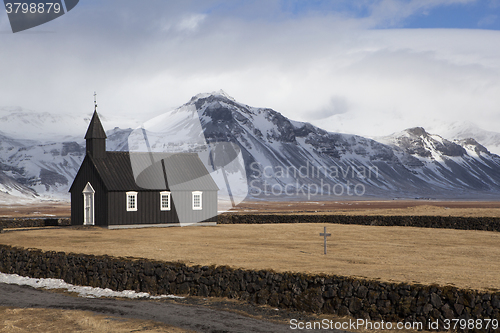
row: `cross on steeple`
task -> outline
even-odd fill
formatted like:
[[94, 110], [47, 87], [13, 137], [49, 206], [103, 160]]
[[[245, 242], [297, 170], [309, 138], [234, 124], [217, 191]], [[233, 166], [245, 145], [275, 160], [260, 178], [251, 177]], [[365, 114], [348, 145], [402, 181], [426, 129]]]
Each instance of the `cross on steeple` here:
[[94, 106], [95, 106], [94, 110], [95, 112], [97, 107], [96, 98], [96, 92], [94, 92]]

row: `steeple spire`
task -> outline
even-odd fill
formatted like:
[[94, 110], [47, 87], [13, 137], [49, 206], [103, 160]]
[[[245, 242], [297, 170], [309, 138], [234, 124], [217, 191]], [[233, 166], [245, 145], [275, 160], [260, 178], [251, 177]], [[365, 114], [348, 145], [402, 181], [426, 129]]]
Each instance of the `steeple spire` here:
[[[106, 154], [106, 150], [105, 145], [107, 137], [99, 118], [97, 112], [98, 111], [94, 110], [94, 112], [85, 137], [86, 141], [86, 152], [90, 155], [95, 158], [104, 158]], [[94, 100], [95, 108], [98, 106], [95, 102], [95, 92], [94, 94]]]
[[106, 139], [107, 137], [104, 130], [97, 113], [97, 111], [94, 111], [93, 115], [86, 134], [84, 139]]

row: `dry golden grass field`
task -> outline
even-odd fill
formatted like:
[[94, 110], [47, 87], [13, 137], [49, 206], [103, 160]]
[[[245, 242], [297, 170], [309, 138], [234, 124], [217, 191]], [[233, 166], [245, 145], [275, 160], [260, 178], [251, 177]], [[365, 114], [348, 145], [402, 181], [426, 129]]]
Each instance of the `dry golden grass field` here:
[[71, 208], [69, 203], [55, 202], [48, 202], [28, 204], [20, 204], [16, 205], [6, 204], [2, 204], [0, 201], [0, 218], [21, 217], [45, 217], [49, 218], [54, 216], [61, 217], [69, 217], [71, 214]]
[[308, 202], [268, 202], [246, 201], [238, 205], [234, 212], [238, 214], [324, 214], [347, 215], [371, 215], [414, 216], [452, 216], [475, 217], [500, 217], [500, 202], [486, 201], [445, 201], [423, 200], [379, 200], [377, 201], [367, 200], [365, 201], [330, 201]]
[[[423, 200], [366, 200], [364, 201], [330, 201], [308, 202], [285, 202], [245, 201], [239, 204], [232, 212], [239, 214], [331, 214], [354, 215], [422, 215], [447, 216], [500, 217], [500, 202], [488, 201], [445, 201]], [[69, 217], [71, 209], [69, 203], [59, 202], [50, 202], [31, 204], [8, 205], [0, 203], [0, 217]]]
[[[281, 272], [286, 271], [320, 273], [359, 277], [390, 282], [403, 282], [445, 285], [482, 290], [500, 290], [500, 233], [483, 231], [466, 231], [460, 230], [326, 224], [269, 224], [265, 225], [219, 225], [212, 227], [188, 227], [109, 230], [96, 227], [92, 228], [43, 229], [6, 232], [0, 235], [0, 243], [27, 248], [126, 257], [138, 257], [183, 262], [189, 265], [227, 265], [233, 267], [252, 269], [270, 269]], [[332, 236], [328, 240], [328, 254], [323, 256], [323, 238], [319, 235], [325, 225]]]
[[[294, 271], [352, 276], [384, 281], [447, 285], [480, 290], [500, 290], [500, 233], [480, 231], [462, 231], [458, 230], [324, 224], [291, 224], [287, 225], [220, 225], [212, 227], [158, 228], [126, 230], [109, 230], [98, 228], [76, 228], [8, 231], [0, 235], [0, 243], [30, 248], [82, 253], [151, 258], [160, 260], [184, 262], [189, 265], [228, 265], [234, 267], [256, 269], [272, 269], [276, 271]], [[406, 201], [384, 201], [306, 202], [244, 202], [233, 212], [237, 214], [328, 214], [363, 215], [424, 215], [449, 216], [500, 217], [500, 202]], [[121, 320], [79, 311], [40, 309], [17, 309], [0, 307], [0, 332], [94, 332], [98, 331], [115, 332], [145, 331], [152, 332], [186, 332], [180, 329], [152, 322], [136, 320]], [[0, 206], [0, 217], [69, 217], [70, 204], [55, 202], [35, 205]], [[319, 236], [325, 225], [332, 236], [328, 240], [328, 254], [323, 256], [323, 238]]]

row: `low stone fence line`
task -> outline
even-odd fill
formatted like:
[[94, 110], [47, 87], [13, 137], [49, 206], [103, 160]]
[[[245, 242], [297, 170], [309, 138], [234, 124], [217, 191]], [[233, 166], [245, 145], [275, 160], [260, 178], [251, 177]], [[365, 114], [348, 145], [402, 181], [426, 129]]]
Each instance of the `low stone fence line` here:
[[57, 226], [67, 226], [71, 225], [70, 218], [32, 218], [20, 217], [18, 218], [0, 218], [0, 231], [3, 227], [4, 229], [11, 228], [24, 228], [34, 227]]
[[[495, 231], [500, 232], [500, 218], [492, 217], [464, 217], [442, 216], [368, 216], [364, 215], [360, 216], [352, 215], [295, 215], [273, 214], [266, 215], [254, 214], [222, 214], [218, 216], [217, 224], [267, 224], [290, 223], [328, 223], [381, 226], [406, 226], [428, 228], [441, 228], [465, 230], [474, 230]], [[71, 222], [70, 218], [4, 218], [0, 220], [0, 228], [19, 228], [53, 226], [70, 226]]]
[[218, 216], [218, 224], [265, 224], [294, 223], [326, 223], [347, 224], [364, 225], [387, 226], [406, 226], [428, 228], [440, 228], [468, 230], [500, 231], [500, 218], [492, 217], [465, 217], [443, 216], [378, 216], [356, 215], [288, 215], [281, 214], [265, 215], [256, 214], [254, 215], [232, 214], [222, 214]]
[[119, 291], [127, 289], [154, 294], [166, 294], [189, 295], [208, 297], [227, 297], [279, 308], [314, 313], [322, 313], [381, 321], [397, 322], [401, 321], [426, 323], [437, 320], [441, 323], [446, 319], [500, 319], [500, 292], [492, 293], [458, 289], [454, 287], [431, 286], [389, 283], [328, 275], [313, 275], [297, 273], [280, 273], [264, 270], [257, 271], [210, 266], [187, 266], [183, 264], [148, 260], [56, 252], [17, 248], [0, 244], [0, 272], [39, 278], [58, 278], [72, 284], [108, 288]]

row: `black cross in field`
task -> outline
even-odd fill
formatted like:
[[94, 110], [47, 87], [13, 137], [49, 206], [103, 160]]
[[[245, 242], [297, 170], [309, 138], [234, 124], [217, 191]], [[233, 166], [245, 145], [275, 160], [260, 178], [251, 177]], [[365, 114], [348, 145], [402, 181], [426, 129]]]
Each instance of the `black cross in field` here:
[[327, 237], [331, 236], [331, 234], [326, 232], [326, 227], [324, 227], [324, 232], [319, 234], [321, 235], [319, 236], [324, 236], [324, 253], [326, 256], [327, 252]]

